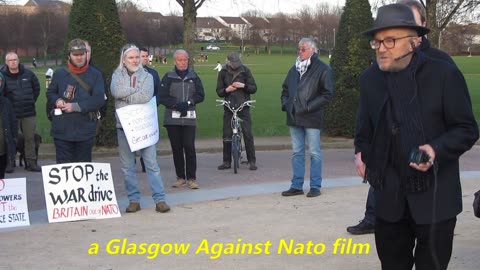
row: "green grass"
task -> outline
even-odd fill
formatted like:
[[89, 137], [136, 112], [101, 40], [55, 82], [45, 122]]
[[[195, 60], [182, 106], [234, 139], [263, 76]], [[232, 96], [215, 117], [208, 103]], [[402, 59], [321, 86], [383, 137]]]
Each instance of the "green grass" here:
[[[243, 62], [250, 67], [257, 84], [257, 93], [251, 97], [258, 101], [252, 111], [253, 132], [255, 136], [285, 136], [289, 134], [285, 122], [285, 115], [281, 110], [280, 104], [281, 86], [288, 70], [294, 64], [295, 56], [292, 52], [287, 54], [257, 55], [251, 53], [248, 57], [244, 55]], [[195, 69], [202, 81], [205, 89], [205, 101], [197, 106], [198, 116], [198, 137], [220, 137], [222, 132], [222, 124], [223, 108], [217, 107], [215, 101], [218, 97], [216, 91], [217, 72], [213, 69], [217, 60], [224, 64], [228, 51], [222, 50], [218, 52], [207, 52], [209, 58], [208, 62], [196, 63]], [[453, 57], [464, 74], [467, 81], [471, 96], [476, 119], [480, 121], [480, 68], [480, 56], [474, 57]], [[45, 110], [46, 91], [44, 78], [45, 68], [38, 68], [34, 70], [42, 85], [42, 92], [37, 102], [37, 130], [47, 142], [51, 142], [50, 131], [50, 123], [46, 117]], [[156, 64], [155, 67], [162, 76], [174, 66], [170, 55], [167, 65]], [[159, 112], [159, 124], [162, 125], [164, 108], [160, 105]], [[321, 57], [323, 61], [329, 62], [325, 57]], [[164, 129], [160, 133], [165, 134]]]

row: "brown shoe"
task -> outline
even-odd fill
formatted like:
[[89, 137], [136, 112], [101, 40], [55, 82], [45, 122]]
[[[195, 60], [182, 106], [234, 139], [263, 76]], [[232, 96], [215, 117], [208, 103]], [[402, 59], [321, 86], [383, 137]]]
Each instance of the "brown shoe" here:
[[141, 210], [140, 203], [138, 202], [130, 202], [127, 208], [126, 209], [126, 213], [134, 213]]
[[189, 179], [187, 182], [187, 186], [192, 189], [198, 189], [199, 187], [199, 186], [196, 180], [194, 179]]
[[167, 205], [165, 201], [161, 201], [156, 204], [156, 211], [159, 212], [164, 213], [170, 211], [170, 207]]
[[257, 170], [257, 167], [255, 163], [250, 162], [249, 165], [249, 170]]
[[172, 186], [172, 187], [177, 188], [184, 186], [185, 186], [186, 182], [186, 180], [181, 178], [177, 178], [177, 179], [173, 185]]

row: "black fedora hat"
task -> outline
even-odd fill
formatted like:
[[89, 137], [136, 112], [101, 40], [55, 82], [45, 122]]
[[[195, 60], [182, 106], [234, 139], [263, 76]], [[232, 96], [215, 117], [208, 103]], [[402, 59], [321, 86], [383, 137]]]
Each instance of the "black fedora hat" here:
[[422, 36], [426, 34], [430, 31], [428, 28], [416, 24], [413, 13], [410, 7], [406, 5], [402, 4], [392, 4], [383, 6], [378, 9], [377, 16], [373, 24], [372, 28], [362, 33], [368, 36], [372, 36], [380, 30], [391, 28], [410, 28], [416, 30], [418, 34], [418, 36]]

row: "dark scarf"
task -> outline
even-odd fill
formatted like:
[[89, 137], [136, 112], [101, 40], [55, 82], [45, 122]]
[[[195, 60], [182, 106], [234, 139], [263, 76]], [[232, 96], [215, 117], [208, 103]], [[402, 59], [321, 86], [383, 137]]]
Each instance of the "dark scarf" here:
[[387, 89], [384, 105], [381, 112], [374, 135], [371, 151], [368, 158], [365, 178], [374, 188], [382, 189], [387, 166], [391, 166], [399, 173], [402, 187], [406, 192], [421, 192], [426, 190], [430, 187], [431, 170], [425, 173], [417, 170], [409, 166], [408, 158], [412, 149], [418, 149], [418, 146], [425, 144], [425, 139], [418, 96], [418, 92], [415, 75], [417, 69], [425, 60], [422, 54], [416, 52], [413, 57], [410, 63], [404, 70], [397, 72], [384, 72]]
[[175, 71], [178, 76], [183, 80], [186, 76], [188, 73], [188, 68], [184, 70], [181, 70], [177, 69], [176, 65], [175, 67]]

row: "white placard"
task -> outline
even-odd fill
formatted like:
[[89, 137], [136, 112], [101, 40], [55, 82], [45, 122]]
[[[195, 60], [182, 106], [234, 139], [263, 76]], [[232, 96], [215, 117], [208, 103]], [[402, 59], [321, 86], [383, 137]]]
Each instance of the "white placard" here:
[[14, 179], [0, 179], [0, 228], [14, 227], [21, 226], [30, 226], [28, 207], [27, 203], [26, 182], [26, 178], [16, 178]]
[[159, 141], [159, 131], [157, 114], [156, 97], [154, 97], [147, 103], [130, 105], [117, 109], [116, 112], [126, 136], [130, 149], [133, 152], [155, 144]]
[[110, 164], [108, 163], [66, 163], [46, 166], [42, 166], [42, 173], [48, 217], [49, 223], [91, 219], [101, 219], [117, 217], [121, 216], [118, 206], [115, 193]]

